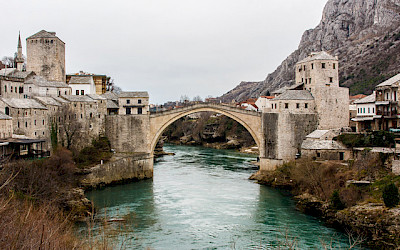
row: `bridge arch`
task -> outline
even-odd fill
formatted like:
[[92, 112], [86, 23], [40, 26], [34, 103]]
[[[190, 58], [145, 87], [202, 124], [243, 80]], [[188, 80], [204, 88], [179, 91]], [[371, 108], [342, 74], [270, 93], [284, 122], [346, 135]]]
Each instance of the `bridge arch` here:
[[222, 114], [238, 122], [249, 132], [261, 151], [262, 143], [262, 132], [261, 116], [258, 112], [242, 110], [233, 107], [217, 104], [195, 104], [187, 107], [169, 111], [162, 112], [150, 115], [150, 152], [153, 155], [156, 145], [158, 141], [168, 126], [179, 119], [183, 117], [194, 113], [201, 112], [208, 112], [208, 111], [217, 113]]

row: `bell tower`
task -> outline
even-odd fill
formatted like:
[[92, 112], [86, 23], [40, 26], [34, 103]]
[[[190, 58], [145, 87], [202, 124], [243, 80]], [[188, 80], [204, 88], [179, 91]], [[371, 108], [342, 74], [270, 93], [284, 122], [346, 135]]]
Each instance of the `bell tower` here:
[[22, 53], [22, 45], [21, 43], [20, 32], [18, 38], [17, 55], [15, 59], [16, 67], [18, 71], [23, 71], [24, 61], [24, 59]]

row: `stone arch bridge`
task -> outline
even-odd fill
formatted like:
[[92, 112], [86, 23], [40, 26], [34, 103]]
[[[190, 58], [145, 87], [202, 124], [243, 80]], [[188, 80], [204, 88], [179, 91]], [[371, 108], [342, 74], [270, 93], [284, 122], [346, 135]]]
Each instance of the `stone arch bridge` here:
[[121, 153], [146, 155], [142, 166], [152, 172], [153, 166], [153, 159], [154, 149], [160, 137], [168, 126], [180, 118], [193, 113], [209, 111], [225, 115], [238, 122], [246, 128], [252, 136], [259, 148], [260, 170], [273, 170], [277, 165], [287, 161], [293, 160], [300, 149], [301, 144], [306, 135], [317, 129], [318, 123], [317, 114], [268, 113], [263, 113], [252, 111], [243, 110], [229, 105], [206, 103], [200, 103], [191, 105], [182, 108], [145, 115], [110, 115], [106, 117], [106, 135], [110, 140], [112, 148], [117, 152]]

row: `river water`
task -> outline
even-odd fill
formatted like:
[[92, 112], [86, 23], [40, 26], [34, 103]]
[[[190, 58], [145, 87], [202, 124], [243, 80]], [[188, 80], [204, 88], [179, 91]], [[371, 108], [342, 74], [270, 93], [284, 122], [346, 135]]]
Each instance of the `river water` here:
[[[105, 217], [109, 220], [123, 219], [123, 230], [115, 238], [117, 247], [120, 243], [128, 248], [141, 249], [266, 249], [283, 247], [293, 243], [300, 249], [320, 249], [324, 244], [338, 248], [346, 248], [349, 240], [345, 235], [325, 226], [316, 219], [296, 211], [294, 202], [284, 193], [248, 180], [249, 176], [255, 171], [250, 161], [256, 160], [254, 156], [243, 154], [228, 150], [218, 150], [200, 147], [169, 145], [164, 146], [165, 151], [175, 153], [175, 156], [164, 156], [158, 159], [154, 166], [154, 179], [87, 192], [87, 197], [95, 203], [98, 218]], [[110, 222], [120, 226], [121, 222]]]

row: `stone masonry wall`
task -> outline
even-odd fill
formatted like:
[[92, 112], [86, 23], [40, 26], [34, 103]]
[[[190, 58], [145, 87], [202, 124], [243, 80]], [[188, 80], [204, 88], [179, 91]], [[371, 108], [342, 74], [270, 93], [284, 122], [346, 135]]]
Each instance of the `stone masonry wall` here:
[[318, 123], [318, 118], [317, 114], [290, 114], [280, 114], [278, 121], [278, 127], [276, 131], [278, 137], [276, 159], [280, 159], [284, 161], [289, 161], [295, 159], [295, 155], [300, 152], [301, 145], [306, 136], [312, 132], [317, 129]]
[[145, 179], [153, 177], [153, 158], [151, 158], [149, 154], [145, 154], [125, 155], [116, 154], [111, 161], [105, 164], [100, 164], [90, 169], [88, 174], [83, 177], [81, 181], [82, 185], [88, 188], [95, 188], [99, 186], [112, 184], [113, 183], [120, 183], [126, 181], [137, 179], [138, 180]]
[[144, 152], [149, 153], [149, 146], [150, 140], [148, 139], [150, 130], [149, 125], [149, 115], [107, 115], [106, 118], [106, 135], [109, 139], [111, 143], [111, 147], [117, 151], [115, 152]]

